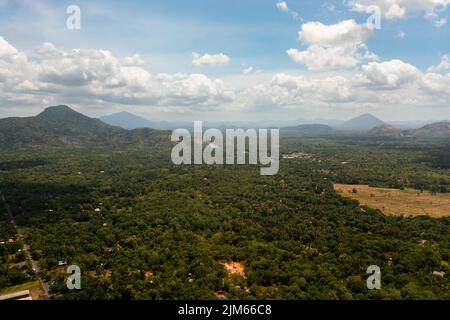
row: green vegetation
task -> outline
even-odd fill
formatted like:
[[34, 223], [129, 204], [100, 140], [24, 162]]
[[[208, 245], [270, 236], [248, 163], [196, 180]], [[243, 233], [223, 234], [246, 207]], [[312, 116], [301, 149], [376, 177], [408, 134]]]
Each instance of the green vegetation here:
[[[16, 239], [15, 229], [8, 219], [8, 218], [2, 207], [0, 218], [0, 289], [20, 284], [31, 279], [33, 276], [29, 267], [24, 263], [26, 260], [26, 256], [22, 250], [23, 244], [19, 241], [15, 241]], [[13, 240], [13, 243], [9, 243], [9, 240]]]
[[9, 287], [0, 291], [0, 295], [4, 295], [20, 291], [33, 289], [36, 290], [40, 290], [40, 285], [39, 281], [35, 280], [37, 281], [32, 281]]
[[[170, 160], [170, 147], [166, 144], [93, 147], [50, 147], [21, 150], [15, 149], [0, 151], [0, 186], [25, 233], [34, 258], [39, 260], [42, 271], [49, 281], [55, 299], [214, 299], [223, 295], [228, 298], [321, 299], [450, 299], [449, 263], [450, 255], [450, 218], [384, 216], [380, 211], [361, 208], [356, 201], [344, 198], [334, 191], [332, 182], [363, 183], [380, 186], [410, 186], [439, 191], [450, 190], [450, 170], [434, 167], [426, 158], [443, 144], [437, 141], [433, 144], [418, 141], [389, 139], [382, 141], [371, 138], [332, 137], [324, 139], [286, 138], [281, 141], [284, 153], [297, 151], [307, 153], [309, 157], [281, 161], [279, 175], [260, 177], [258, 166], [173, 166]], [[82, 272], [82, 291], [70, 291], [65, 287], [66, 270], [58, 265], [60, 261], [80, 265]], [[382, 290], [369, 291], [366, 287], [366, 268], [374, 263], [382, 268]], [[220, 261], [244, 262], [246, 277], [229, 276]], [[2, 220], [0, 227], [6, 238], [12, 235], [6, 219]], [[445, 271], [443, 279], [433, 275], [433, 271]], [[3, 258], [0, 266], [3, 271], [8, 265]]]
[[325, 177], [338, 183], [351, 184], [366, 184], [377, 187], [403, 188], [408, 187], [416, 189], [423, 189], [435, 192], [445, 192], [450, 191], [450, 171], [437, 156], [448, 151], [448, 141], [436, 140], [426, 140], [362, 137], [338, 136], [324, 139], [287, 138], [283, 145], [287, 152], [301, 150], [314, 156], [312, 163], [308, 163], [312, 170], [318, 170]]

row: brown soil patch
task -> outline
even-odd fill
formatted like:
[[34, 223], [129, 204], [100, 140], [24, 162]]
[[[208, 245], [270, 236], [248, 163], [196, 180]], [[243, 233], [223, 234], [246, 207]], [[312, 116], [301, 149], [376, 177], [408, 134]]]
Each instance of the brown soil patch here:
[[243, 262], [235, 262], [219, 261], [219, 263], [223, 265], [230, 276], [231, 275], [238, 275], [245, 278], [246, 276], [244, 264]]
[[149, 271], [145, 272], [145, 277], [147, 281], [151, 281], [153, 278], [153, 272]]

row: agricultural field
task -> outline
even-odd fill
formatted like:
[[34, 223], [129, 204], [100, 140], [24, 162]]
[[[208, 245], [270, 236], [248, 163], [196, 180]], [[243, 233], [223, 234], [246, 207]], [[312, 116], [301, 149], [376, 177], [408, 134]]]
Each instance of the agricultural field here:
[[46, 297], [45, 296], [41, 288], [40, 282], [38, 281], [30, 281], [32, 282], [27, 282], [22, 284], [13, 286], [0, 290], [0, 296], [9, 294], [25, 290], [29, 290], [30, 293], [30, 297], [34, 300], [44, 299]]
[[428, 215], [426, 216], [439, 217], [450, 216], [450, 193], [441, 194], [437, 194], [427, 191], [423, 191], [411, 189], [395, 189], [371, 187], [367, 185], [334, 184], [335, 190], [344, 197], [348, 197], [359, 201], [362, 205], [366, 205], [381, 210], [383, 213], [391, 215], [411, 216]]

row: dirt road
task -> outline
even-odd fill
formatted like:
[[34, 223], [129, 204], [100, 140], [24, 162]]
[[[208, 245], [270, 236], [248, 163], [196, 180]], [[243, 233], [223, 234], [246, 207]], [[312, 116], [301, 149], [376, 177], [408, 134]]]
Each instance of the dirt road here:
[[28, 260], [31, 265], [33, 270], [39, 279], [42, 289], [48, 300], [51, 297], [48, 284], [44, 279], [41, 274], [39, 266], [38, 261], [34, 260], [33, 259], [30, 252], [30, 246], [27, 244], [19, 226], [17, 223], [15, 218], [2, 192], [0, 190], [0, 198], [3, 203], [10, 218], [11, 222], [16, 230], [19, 239], [23, 242], [24, 246], [24, 250], [26, 254]]

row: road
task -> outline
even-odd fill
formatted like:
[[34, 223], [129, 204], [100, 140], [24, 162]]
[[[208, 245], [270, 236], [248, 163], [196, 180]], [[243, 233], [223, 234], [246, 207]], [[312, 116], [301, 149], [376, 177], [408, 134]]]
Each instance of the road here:
[[3, 202], [12, 224], [16, 230], [17, 234], [19, 238], [24, 244], [23, 249], [26, 254], [28, 260], [31, 265], [33, 270], [39, 279], [42, 289], [48, 300], [51, 297], [48, 284], [42, 276], [39, 266], [38, 261], [34, 260], [33, 259], [30, 252], [30, 246], [27, 244], [20, 227], [19, 226], [2, 192], [0, 190], [0, 198]]

